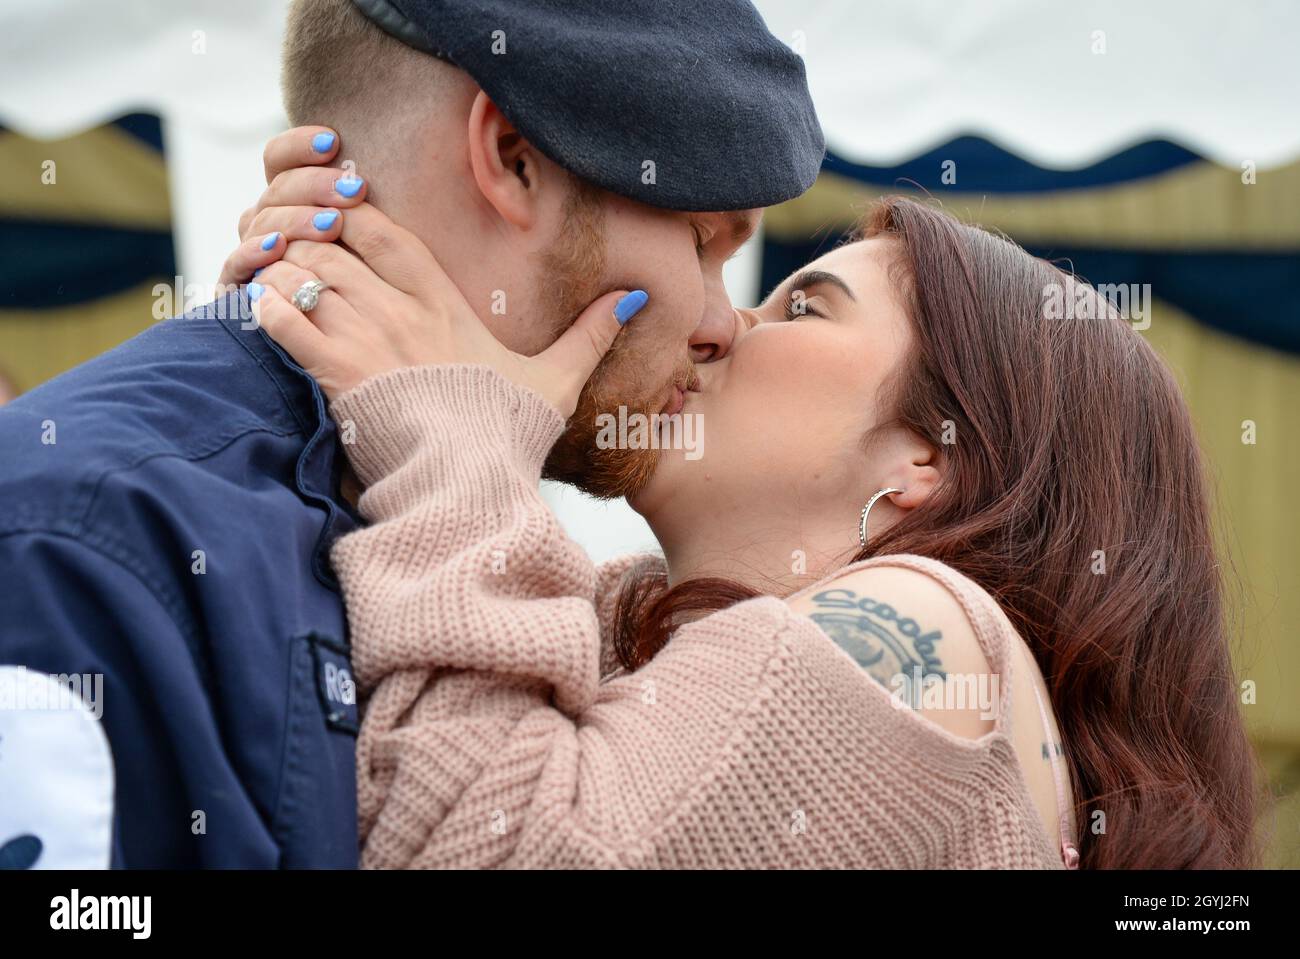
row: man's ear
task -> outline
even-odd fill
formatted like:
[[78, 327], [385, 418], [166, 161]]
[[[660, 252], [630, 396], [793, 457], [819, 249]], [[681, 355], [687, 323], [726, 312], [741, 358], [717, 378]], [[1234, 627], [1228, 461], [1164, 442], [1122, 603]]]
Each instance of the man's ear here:
[[475, 97], [468, 118], [468, 141], [470, 165], [476, 183], [484, 198], [506, 222], [522, 230], [530, 229], [536, 224], [539, 214], [539, 200], [543, 177], [549, 175], [549, 162], [516, 130], [484, 92], [480, 90]]

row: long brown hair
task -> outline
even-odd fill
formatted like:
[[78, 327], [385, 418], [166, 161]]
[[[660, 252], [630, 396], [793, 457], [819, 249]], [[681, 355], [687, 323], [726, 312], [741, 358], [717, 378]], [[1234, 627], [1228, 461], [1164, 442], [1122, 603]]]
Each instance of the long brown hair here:
[[[896, 239], [895, 273], [917, 335], [915, 349], [889, 382], [894, 421], [929, 439], [940, 454], [945, 479], [927, 499], [852, 559], [907, 552], [935, 558], [974, 579], [997, 599], [1033, 652], [1051, 694], [1075, 784], [1083, 868], [1230, 868], [1256, 865], [1257, 766], [1237, 706], [1204, 466], [1188, 411], [1171, 373], [1146, 342], [1094, 289], [1012, 243], [911, 199], [889, 198], [878, 201], [855, 236]], [[668, 590], [661, 571], [648, 563], [627, 578], [616, 607], [615, 647], [624, 665], [633, 670], [654, 656], [681, 622], [757, 594], [745, 585], [714, 579], [688, 581]]]

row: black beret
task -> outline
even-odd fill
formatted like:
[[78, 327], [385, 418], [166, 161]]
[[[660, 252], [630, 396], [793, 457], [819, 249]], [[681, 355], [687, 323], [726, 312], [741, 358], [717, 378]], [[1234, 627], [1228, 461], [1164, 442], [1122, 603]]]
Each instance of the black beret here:
[[522, 134], [561, 167], [604, 189], [655, 206], [679, 210], [715, 211], [767, 207], [800, 195], [814, 183], [824, 152], [824, 140], [807, 88], [803, 60], [772, 35], [749, 0], [351, 0], [358, 9], [388, 33], [415, 48], [448, 61], [467, 72]]

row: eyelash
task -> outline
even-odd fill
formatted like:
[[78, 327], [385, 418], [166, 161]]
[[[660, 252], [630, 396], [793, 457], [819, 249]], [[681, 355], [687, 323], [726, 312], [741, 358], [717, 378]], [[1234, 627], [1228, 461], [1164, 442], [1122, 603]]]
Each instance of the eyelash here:
[[804, 300], [804, 312], [801, 314], [796, 313], [794, 307], [794, 298], [791, 296], [784, 299], [784, 319], [787, 321], [794, 321], [800, 317], [806, 318], [810, 316], [818, 318], [824, 318], [820, 313], [808, 306], [806, 297]]

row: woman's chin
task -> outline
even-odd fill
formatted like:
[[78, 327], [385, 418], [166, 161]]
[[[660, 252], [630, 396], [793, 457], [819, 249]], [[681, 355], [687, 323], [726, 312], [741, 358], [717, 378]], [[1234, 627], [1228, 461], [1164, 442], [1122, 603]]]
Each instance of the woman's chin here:
[[[648, 480], [638, 490], [626, 496], [626, 501], [633, 510], [649, 520], [672, 509], [673, 504], [684, 496], [698, 496], [698, 487], [692, 480], [691, 473], [704, 469], [700, 461], [690, 461], [686, 449], [660, 449], [657, 465]], [[693, 486], [696, 492], [689, 492]]]
[[649, 518], [671, 494], [672, 481], [664, 478], [666, 455], [661, 453], [656, 468], [648, 480], [635, 491], [627, 494], [625, 500], [632, 509], [644, 517]]

